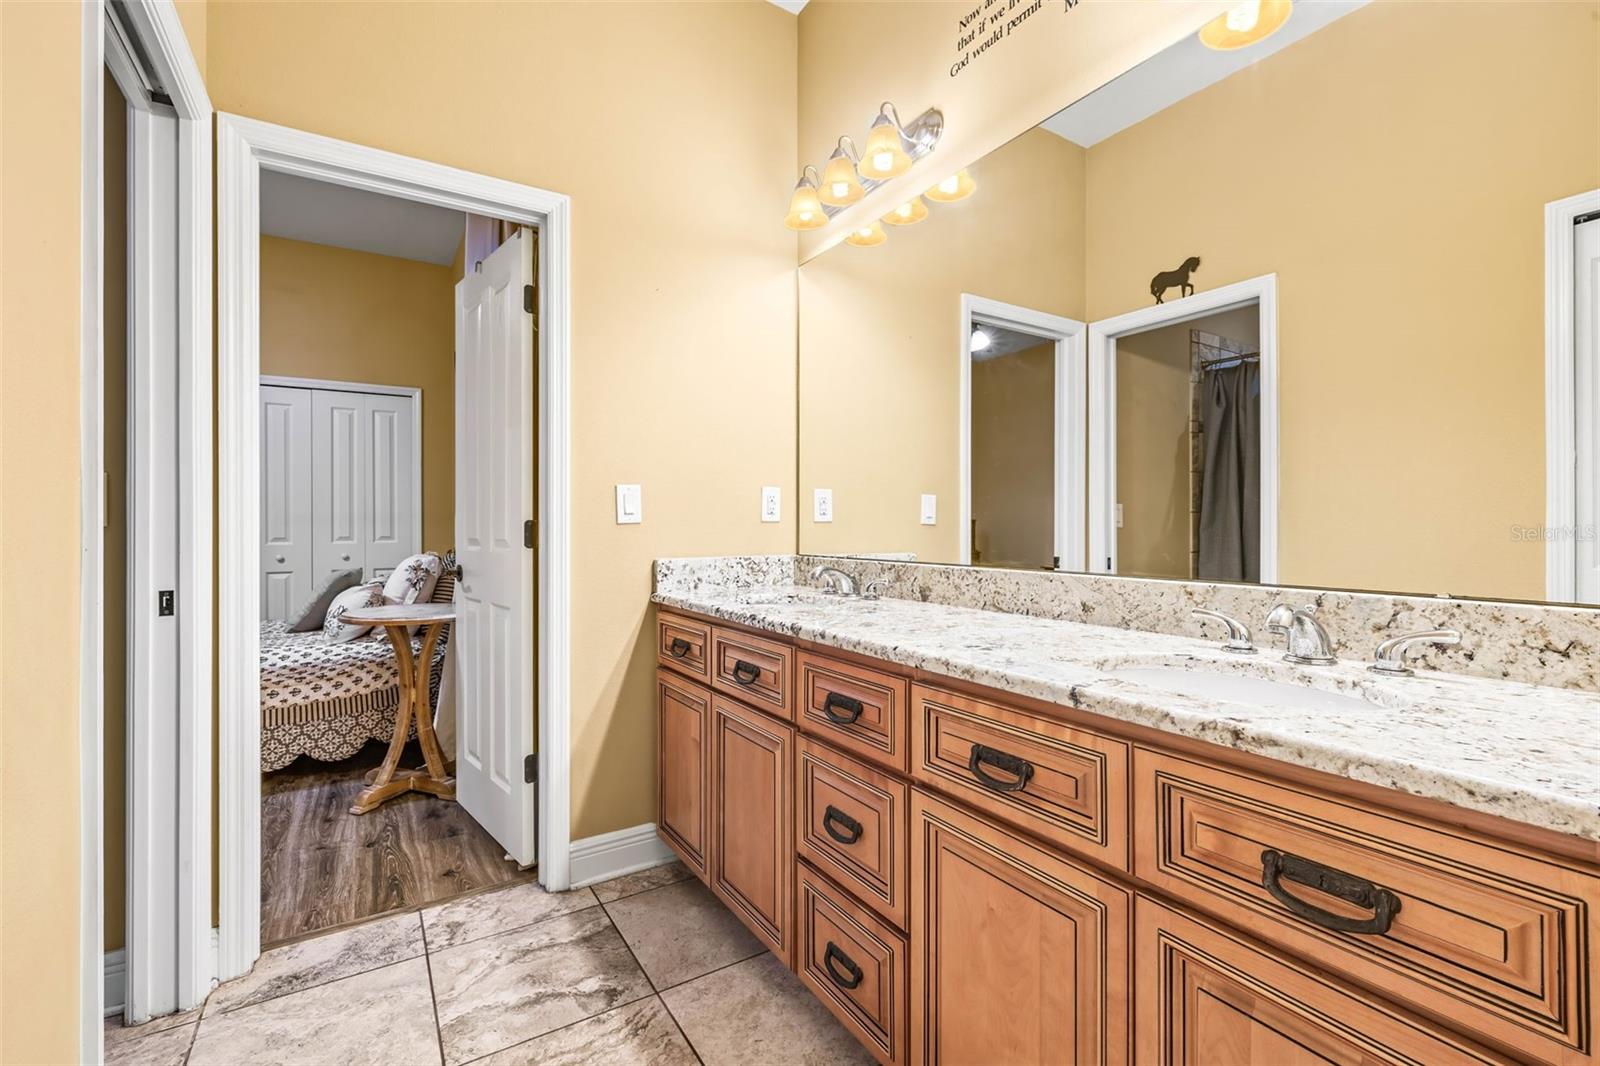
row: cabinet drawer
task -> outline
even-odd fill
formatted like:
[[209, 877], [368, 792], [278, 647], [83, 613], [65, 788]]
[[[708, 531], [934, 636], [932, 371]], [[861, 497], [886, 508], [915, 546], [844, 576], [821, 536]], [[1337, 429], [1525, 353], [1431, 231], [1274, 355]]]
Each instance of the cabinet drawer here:
[[1025, 840], [1011, 830], [971, 814], [915, 788], [911, 800], [911, 1061], [921, 1064], [1068, 1063], [1117, 1066], [1130, 1060], [1131, 937], [1132, 893], [1083, 866]]
[[1216, 1066], [1239, 1063], [1285, 1066], [1292, 1064], [1426, 1064], [1485, 1063], [1506, 1061], [1453, 1035], [1435, 1029], [1378, 999], [1324, 980], [1307, 967], [1272, 956], [1237, 933], [1187, 918], [1141, 895], [1135, 905], [1137, 1061], [1172, 1066]]
[[914, 774], [918, 781], [957, 795], [981, 809], [1067, 849], [1094, 857], [1123, 870], [1128, 869], [1128, 809], [1127, 778], [1131, 747], [1124, 742], [1026, 712], [919, 685], [912, 686]]
[[1519, 1055], [1564, 1063], [1591, 1061], [1593, 1025], [1591, 946], [1600, 933], [1595, 916], [1600, 880], [1579, 870], [1457, 831], [1441, 830], [1304, 787], [1269, 782], [1204, 763], [1141, 749], [1135, 754], [1135, 873], [1174, 896], [1329, 969]]
[[666, 670], [657, 669], [658, 776], [658, 833], [690, 870], [704, 881], [708, 874], [707, 854], [710, 807], [707, 794], [709, 745], [711, 736], [711, 692]]
[[793, 649], [787, 645], [755, 636], [713, 626], [711, 640], [711, 678], [713, 686], [746, 701], [757, 708], [785, 719], [793, 720]]
[[907, 918], [907, 818], [908, 786], [892, 777], [833, 751], [804, 737], [798, 743], [796, 810], [796, 840], [799, 853], [892, 923], [903, 928]]
[[797, 972], [802, 982], [880, 1062], [896, 1066], [907, 1062], [907, 1020], [909, 1001], [907, 986], [907, 944], [903, 937], [803, 863], [798, 866], [796, 913], [798, 928]]
[[670, 667], [705, 683], [710, 683], [709, 652], [711, 641], [711, 627], [707, 624], [659, 610], [656, 621], [657, 662]]
[[908, 715], [909, 682], [904, 678], [823, 656], [802, 652], [798, 653], [798, 722], [802, 729], [856, 755], [904, 774], [910, 774]]

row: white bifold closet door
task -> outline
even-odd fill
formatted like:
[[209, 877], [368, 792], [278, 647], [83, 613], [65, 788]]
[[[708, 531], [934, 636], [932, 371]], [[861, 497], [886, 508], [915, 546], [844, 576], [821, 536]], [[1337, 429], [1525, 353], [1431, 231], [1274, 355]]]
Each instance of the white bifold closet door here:
[[406, 557], [420, 550], [420, 460], [415, 396], [292, 386], [262, 385], [262, 611], [265, 619], [286, 619], [328, 574], [359, 567], [365, 580], [384, 579]]

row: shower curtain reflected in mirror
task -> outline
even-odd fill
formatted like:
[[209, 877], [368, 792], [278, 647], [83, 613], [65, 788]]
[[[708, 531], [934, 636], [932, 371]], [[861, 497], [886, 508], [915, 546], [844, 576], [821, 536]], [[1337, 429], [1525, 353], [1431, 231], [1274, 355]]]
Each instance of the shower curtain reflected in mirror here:
[[1200, 493], [1197, 575], [1200, 579], [1255, 582], [1259, 580], [1260, 487], [1260, 447], [1259, 414], [1260, 370], [1256, 357], [1217, 360], [1202, 369], [1200, 407], [1204, 438], [1204, 455]]

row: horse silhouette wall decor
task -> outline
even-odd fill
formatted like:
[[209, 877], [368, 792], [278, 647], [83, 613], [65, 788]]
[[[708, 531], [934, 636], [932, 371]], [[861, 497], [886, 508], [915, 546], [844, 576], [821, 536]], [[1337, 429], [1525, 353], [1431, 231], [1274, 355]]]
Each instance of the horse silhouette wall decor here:
[[1157, 304], [1163, 303], [1163, 295], [1169, 288], [1176, 287], [1180, 288], [1180, 296], [1193, 295], [1194, 287], [1190, 280], [1191, 274], [1201, 266], [1201, 257], [1188, 257], [1178, 269], [1158, 273], [1151, 279], [1150, 290]]

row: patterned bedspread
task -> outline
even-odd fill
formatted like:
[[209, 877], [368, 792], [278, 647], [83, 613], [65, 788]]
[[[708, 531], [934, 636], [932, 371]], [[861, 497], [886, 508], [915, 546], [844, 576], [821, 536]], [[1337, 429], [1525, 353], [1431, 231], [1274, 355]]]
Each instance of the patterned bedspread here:
[[[393, 649], [386, 634], [379, 630], [365, 638], [341, 643], [327, 643], [320, 629], [305, 633], [288, 633], [284, 621], [261, 622], [260, 647], [262, 744], [261, 761], [263, 772], [282, 768], [302, 754], [330, 762], [354, 755], [370, 739], [389, 741], [399, 698], [398, 676]], [[443, 666], [445, 641], [439, 641], [430, 670], [430, 690], [435, 702]], [[413, 638], [413, 650], [420, 653], [420, 638]]]

